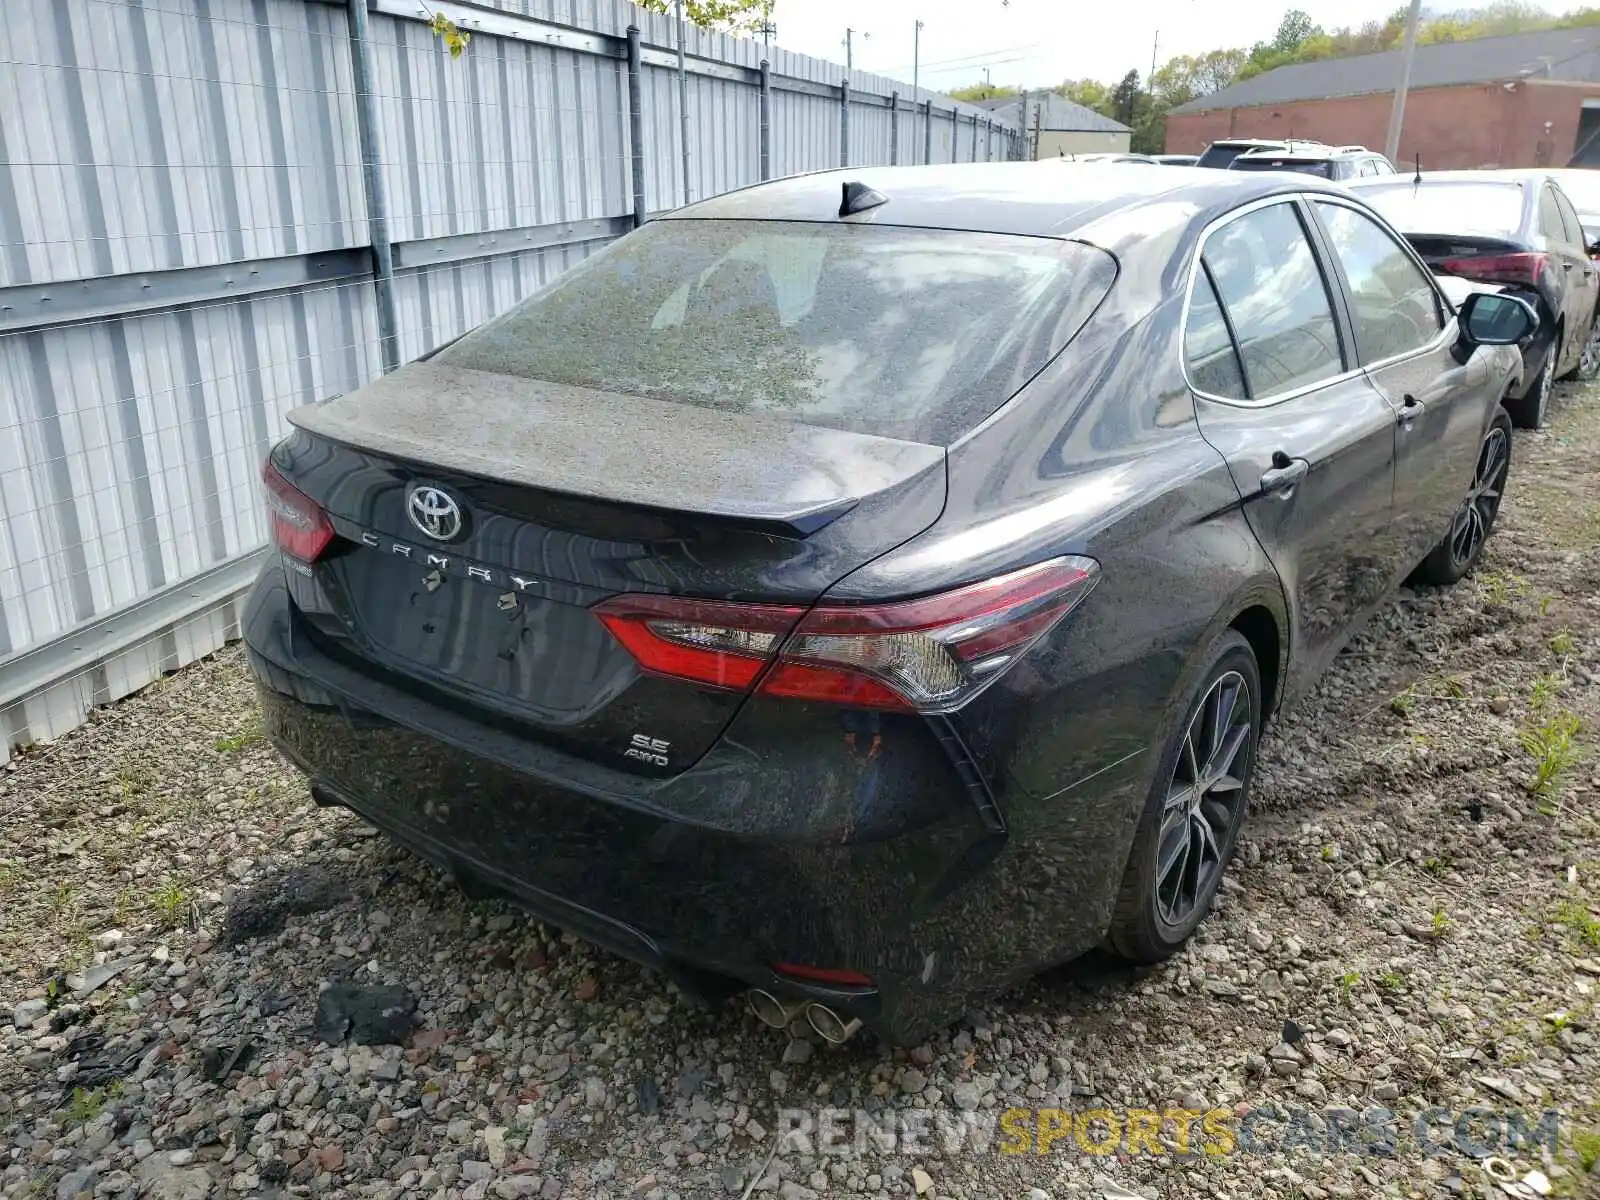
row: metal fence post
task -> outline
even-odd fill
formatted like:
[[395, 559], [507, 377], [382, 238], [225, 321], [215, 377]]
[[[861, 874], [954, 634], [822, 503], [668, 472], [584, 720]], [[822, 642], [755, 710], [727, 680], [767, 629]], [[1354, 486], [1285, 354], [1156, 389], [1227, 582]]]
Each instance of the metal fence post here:
[[973, 163], [978, 161], [978, 139], [979, 117], [975, 112], [972, 117], [971, 155], [970, 159]]
[[933, 107], [933, 102], [930, 98], [925, 104], [924, 147], [924, 163], [931, 164]]
[[373, 86], [374, 75], [366, 0], [348, 0], [353, 78], [356, 95], [356, 118], [374, 278], [374, 287], [381, 367], [386, 374], [400, 366], [396, 309], [393, 286], [394, 272], [386, 200], [381, 167], [381, 151]]
[[840, 168], [849, 166], [850, 103], [850, 85], [848, 79], [841, 81], [840, 90], [841, 101], [840, 114]]
[[770, 64], [766, 59], [760, 63], [759, 121], [759, 144], [760, 180], [765, 181], [771, 179], [771, 75]]
[[891, 94], [890, 101], [889, 137], [890, 141], [889, 152], [890, 166], [898, 165], [899, 149], [899, 105], [900, 93], [896, 91]]
[[637, 26], [629, 26], [626, 32], [627, 46], [629, 109], [633, 203], [633, 224], [636, 229], [645, 224], [647, 211], [645, 172], [640, 31]]
[[950, 160], [953, 165], [959, 158], [959, 110], [953, 106], [950, 115], [951, 119], [950, 140]]

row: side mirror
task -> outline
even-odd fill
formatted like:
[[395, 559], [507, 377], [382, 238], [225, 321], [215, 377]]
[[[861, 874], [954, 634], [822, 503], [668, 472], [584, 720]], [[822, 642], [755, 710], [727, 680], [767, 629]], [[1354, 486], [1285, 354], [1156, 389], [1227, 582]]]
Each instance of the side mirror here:
[[1467, 297], [1458, 312], [1459, 327], [1464, 340], [1473, 345], [1513, 345], [1532, 335], [1539, 327], [1539, 317], [1530, 303], [1512, 294], [1475, 292]]

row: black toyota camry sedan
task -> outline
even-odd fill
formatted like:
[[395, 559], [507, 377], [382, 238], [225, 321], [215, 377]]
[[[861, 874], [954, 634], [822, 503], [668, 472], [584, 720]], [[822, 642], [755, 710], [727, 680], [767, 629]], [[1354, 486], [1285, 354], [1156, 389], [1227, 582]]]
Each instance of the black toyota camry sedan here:
[[459, 878], [715, 998], [745, 993], [759, 1018], [783, 1026], [803, 1015], [830, 1041], [864, 1027], [896, 1042], [920, 1036], [1013, 982], [1100, 944], [1145, 963], [1174, 953], [1206, 914], [1245, 818], [1262, 722], [1309, 683], [1402, 578], [1448, 583], [1469, 571], [1493, 525], [1511, 461], [1505, 397], [1535, 315], [1515, 297], [1478, 292], [1455, 309], [1407, 243], [1350, 193], [1309, 177], [1103, 165], [983, 164], [820, 173], [728, 193], [648, 223], [443, 350], [351, 394], [298, 411], [264, 468], [277, 552], [249, 601], [245, 632], [272, 739], [307, 775], [319, 802], [349, 807]]

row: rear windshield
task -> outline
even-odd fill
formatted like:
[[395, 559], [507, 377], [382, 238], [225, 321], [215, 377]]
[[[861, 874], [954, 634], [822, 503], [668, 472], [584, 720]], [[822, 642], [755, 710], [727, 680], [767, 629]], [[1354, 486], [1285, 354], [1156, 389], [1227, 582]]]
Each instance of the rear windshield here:
[[1523, 193], [1520, 184], [1465, 183], [1443, 182], [1417, 184], [1407, 180], [1378, 186], [1360, 186], [1357, 193], [1401, 232], [1407, 234], [1487, 234], [1504, 237], [1520, 232], [1523, 219]]
[[862, 225], [669, 218], [648, 224], [558, 278], [553, 284], [441, 352], [436, 360], [450, 365], [912, 440], [947, 445], [991, 414], [1067, 343], [1109, 288], [1116, 270], [1109, 254], [1084, 244], [1053, 239]]
[[1241, 154], [1253, 147], [1245, 146], [1231, 146], [1220, 144], [1212, 144], [1198, 157], [1197, 166], [1213, 168], [1226, 168]]
[[1308, 174], [1324, 178], [1332, 178], [1332, 164], [1325, 160], [1312, 161], [1270, 157], [1251, 157], [1237, 158], [1232, 164], [1231, 169], [1236, 170], [1265, 171], [1285, 171]]

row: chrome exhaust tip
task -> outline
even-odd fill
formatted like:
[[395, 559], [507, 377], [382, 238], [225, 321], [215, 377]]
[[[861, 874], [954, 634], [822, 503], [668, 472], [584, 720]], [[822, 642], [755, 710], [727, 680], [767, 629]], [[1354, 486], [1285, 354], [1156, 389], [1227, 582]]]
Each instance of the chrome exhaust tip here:
[[746, 994], [747, 1007], [753, 1016], [764, 1025], [774, 1029], [786, 1029], [794, 1015], [796, 1006], [786, 1005], [770, 993], [761, 989], [750, 989]]
[[827, 1043], [835, 1045], [842, 1044], [850, 1039], [863, 1026], [860, 1018], [845, 1019], [827, 1006], [813, 1002], [806, 1006], [805, 1015], [808, 1023], [813, 1031]]

